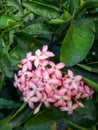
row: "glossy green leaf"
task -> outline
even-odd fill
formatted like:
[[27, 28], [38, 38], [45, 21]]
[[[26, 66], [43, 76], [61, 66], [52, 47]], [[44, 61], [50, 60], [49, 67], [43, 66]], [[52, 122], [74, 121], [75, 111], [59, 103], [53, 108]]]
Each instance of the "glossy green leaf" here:
[[46, 25], [42, 23], [36, 23], [32, 24], [24, 28], [22, 31], [29, 34], [51, 34], [52, 33], [47, 25]]
[[24, 1], [23, 6], [31, 11], [36, 14], [39, 15], [43, 16], [43, 17], [51, 19], [56, 18], [59, 16], [59, 11], [52, 7], [46, 4], [40, 3], [42, 2], [33, 1], [31, 2], [25, 2]]
[[14, 26], [16, 23], [15, 19], [11, 16], [7, 15], [3, 15], [1, 16], [0, 17], [0, 29], [2, 29]]
[[83, 60], [86, 56], [91, 47], [92, 47], [94, 39], [94, 24], [92, 20], [86, 19], [81, 19], [83, 20], [79, 19], [81, 20], [73, 21], [64, 39], [62, 44], [60, 57], [61, 61], [65, 63], [67, 67], [68, 66], [72, 66], [78, 63]]
[[15, 102], [11, 100], [3, 99], [5, 98], [0, 98], [0, 109], [12, 109], [16, 108], [20, 106], [20, 104]]

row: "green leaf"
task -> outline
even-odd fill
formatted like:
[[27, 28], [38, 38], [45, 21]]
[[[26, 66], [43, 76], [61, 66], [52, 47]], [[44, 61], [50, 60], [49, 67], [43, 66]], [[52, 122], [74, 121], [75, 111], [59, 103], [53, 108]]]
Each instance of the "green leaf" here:
[[61, 61], [65, 63], [67, 67], [68, 66], [72, 66], [78, 63], [83, 60], [86, 56], [91, 47], [92, 47], [94, 39], [94, 31], [93, 33], [94, 28], [94, 24], [92, 20], [86, 19], [82, 19], [81, 21], [81, 19], [77, 21], [73, 21], [66, 35], [62, 44], [60, 57]]
[[15, 19], [11, 16], [7, 15], [4, 15], [0, 16], [0, 29], [3, 29], [11, 27], [15, 25], [16, 23]]
[[59, 15], [59, 11], [54, 8], [53, 7], [48, 5], [49, 4], [44, 4], [40, 2], [37, 2], [33, 0], [32, 2], [24, 2], [23, 5], [25, 7], [34, 13], [38, 15], [40, 15], [49, 19], [57, 18]]
[[[35, 51], [38, 45], [39, 48], [42, 44], [39, 42], [39, 41], [35, 39], [31, 36], [25, 33], [19, 32], [21, 33], [17, 32], [19, 33], [15, 33], [15, 37], [18, 44], [12, 49], [9, 55], [11, 64], [13, 68], [14, 69], [18, 69], [17, 64], [21, 63], [22, 58], [24, 58], [25, 57], [27, 52], [31, 51]], [[21, 38], [20, 36], [21, 34]]]
[[11, 100], [3, 99], [5, 98], [0, 98], [0, 109], [11, 109], [16, 108], [20, 106], [20, 104], [15, 102]]
[[14, 130], [27, 130], [23, 127], [19, 126], [14, 128], [12, 129]]
[[[21, 124], [25, 121], [27, 120], [25, 119], [28, 119], [30, 112], [31, 114], [33, 110], [29, 108], [26, 104], [23, 104], [16, 112], [12, 117], [9, 122], [10, 126], [13, 127], [19, 126]], [[32, 113], [32, 115], [33, 115], [33, 114]]]
[[69, 8], [70, 12], [73, 16], [74, 18], [76, 14], [77, 14], [79, 10], [79, 3], [80, 5], [79, 1], [81, 0], [69, 0], [70, 4], [69, 2]]
[[47, 109], [47, 110], [38, 114], [37, 116], [33, 117], [32, 117], [28, 120], [27, 121], [25, 125], [26, 130], [52, 130], [52, 127], [55, 122], [56, 124], [56, 119], [55, 115], [54, 115], [52, 110], [48, 109], [50, 110]]
[[29, 34], [50, 34], [51, 32], [49, 28], [49, 27], [42, 23], [36, 23], [32, 24], [24, 28], [22, 31]]
[[83, 77], [84, 82], [90, 86], [90, 87], [98, 92], [98, 84], [94, 82], [89, 79], [88, 79], [85, 77]]
[[23, 9], [21, 5], [18, 1], [19, 0], [7, 0], [8, 7], [9, 6], [11, 6], [16, 8], [17, 9], [23, 14]]
[[64, 13], [58, 18], [56, 19], [52, 19], [47, 23], [52, 24], [61, 24], [69, 22], [72, 18], [71, 14], [67, 11], [65, 9]]
[[98, 69], [96, 68], [91, 67], [83, 64], [77, 64], [78, 66], [90, 72], [98, 73]]
[[0, 121], [0, 130], [12, 130], [12, 128], [9, 124], [8, 121], [9, 123], [10, 117], [6, 117], [8, 118], [5, 118], [1, 120]]
[[91, 0], [87, 2], [86, 2], [83, 7], [84, 8], [97, 8], [98, 6], [98, 1], [97, 0], [93, 1]]
[[4, 75], [10, 78], [12, 77], [13, 73], [11, 66], [10, 60], [9, 59], [7, 55], [5, 54], [3, 54], [3, 50], [1, 51], [0, 52], [0, 66], [2, 73], [6, 74]]

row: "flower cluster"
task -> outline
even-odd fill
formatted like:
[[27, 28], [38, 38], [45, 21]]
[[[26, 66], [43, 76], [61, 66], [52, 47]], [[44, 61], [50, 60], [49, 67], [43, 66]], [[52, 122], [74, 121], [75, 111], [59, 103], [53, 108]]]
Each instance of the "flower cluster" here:
[[94, 92], [93, 90], [90, 90], [89, 86], [85, 85], [82, 79], [82, 76], [78, 75], [74, 75], [72, 71], [68, 69], [68, 73], [64, 75], [62, 74], [61, 69], [64, 68], [65, 64], [61, 62], [57, 64], [54, 63], [54, 62], [47, 60], [49, 57], [53, 57], [55, 56], [53, 52], [48, 51], [48, 46], [46, 45], [44, 45], [42, 49], [43, 50], [37, 49], [34, 56], [31, 52], [29, 52], [27, 53], [26, 58], [24, 58], [21, 62], [20, 69], [17, 74], [14, 75], [15, 80], [14, 85], [17, 88], [23, 93], [23, 100], [29, 104], [30, 108], [34, 109], [34, 106], [36, 102], [39, 102], [40, 103], [39, 107], [42, 105], [40, 104], [44, 104], [46, 108], [50, 107], [51, 102], [55, 107], [57, 107], [62, 111], [66, 111], [69, 113], [67, 114], [72, 114], [74, 109], [75, 109], [79, 107], [85, 108], [84, 107], [83, 103], [79, 101], [79, 99], [86, 98], [90, 98]]

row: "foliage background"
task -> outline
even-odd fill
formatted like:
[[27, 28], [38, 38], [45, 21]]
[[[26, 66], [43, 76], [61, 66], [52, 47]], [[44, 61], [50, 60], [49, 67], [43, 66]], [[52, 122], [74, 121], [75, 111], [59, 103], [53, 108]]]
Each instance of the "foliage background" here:
[[[97, 94], [98, 88], [98, 0], [36, 0], [0, 0], [0, 130], [36, 130], [51, 130], [66, 129], [91, 130], [97, 130], [98, 114], [97, 110], [98, 106], [98, 98]], [[13, 87], [13, 75], [18, 69], [17, 65], [21, 62], [21, 59], [25, 56], [28, 51], [34, 52], [37, 48], [41, 48], [44, 44], [49, 44], [49, 49], [55, 53], [56, 57], [53, 62], [63, 61], [66, 65], [64, 72], [69, 68], [73, 70], [75, 74], [79, 74], [83, 75], [85, 81], [90, 87], [96, 91], [92, 99], [88, 100], [83, 100], [86, 107], [83, 109], [79, 108], [70, 116], [65, 113], [67, 112], [61, 112], [57, 109], [52, 107], [50, 109], [46, 109], [43, 107], [41, 111], [35, 117], [33, 114], [33, 110], [29, 109], [27, 105], [22, 101], [22, 97], [21, 93]]]

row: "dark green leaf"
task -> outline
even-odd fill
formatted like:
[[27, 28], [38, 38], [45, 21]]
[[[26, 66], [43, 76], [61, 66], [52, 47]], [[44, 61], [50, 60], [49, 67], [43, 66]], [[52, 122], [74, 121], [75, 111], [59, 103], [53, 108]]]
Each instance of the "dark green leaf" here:
[[51, 32], [49, 28], [49, 27], [42, 23], [35, 23], [33, 24], [28, 26], [23, 29], [22, 31], [29, 34], [50, 34]]
[[52, 130], [52, 127], [55, 122], [56, 124], [56, 120], [57, 120], [54, 114], [53, 115], [53, 111], [49, 109], [50, 110], [47, 109], [46, 111], [42, 112], [36, 116], [34, 117], [32, 117], [26, 122], [25, 127], [27, 130]]
[[12, 130], [12, 128], [9, 124], [8, 121], [9, 123], [10, 117], [6, 118], [5, 118], [1, 120], [0, 121], [0, 130]]
[[50, 6], [46, 4], [44, 4], [40, 2], [33, 1], [31, 2], [24, 2], [23, 5], [25, 7], [36, 14], [41, 15], [44, 17], [51, 19], [56, 18], [59, 16], [59, 11]]
[[65, 63], [67, 67], [68, 66], [72, 66], [78, 63], [83, 60], [86, 56], [91, 47], [92, 47], [94, 39], [94, 31], [93, 33], [94, 27], [94, 22], [93, 24], [92, 20], [86, 19], [81, 19], [83, 20], [73, 21], [66, 35], [62, 44], [61, 53], [60, 57], [61, 61]]
[[[24, 58], [25, 57], [27, 52], [32, 51], [33, 51], [38, 47], [36, 46], [40, 47], [42, 45], [39, 41], [35, 39], [31, 36], [25, 33], [20, 33], [22, 32], [14, 34], [16, 35], [16, 40], [18, 44], [12, 49], [9, 55], [10, 55], [10, 61], [12, 65], [13, 69], [17, 69], [17, 64], [21, 63], [22, 58]], [[21, 34], [21, 38], [20, 36]]]
[[20, 106], [20, 104], [15, 102], [11, 100], [3, 99], [5, 98], [0, 98], [0, 109], [11, 109], [16, 108]]
[[14, 128], [12, 129], [14, 130], [27, 130], [23, 127], [19, 126]]
[[[11, 127], [15, 127], [20, 125], [21, 124], [27, 119], [29, 115], [32, 111], [32, 109], [31, 109], [27, 106], [25, 105], [27, 104], [23, 104], [23, 106], [21, 106], [17, 112], [16, 111], [15, 115], [13, 115], [9, 123]], [[33, 115], [33, 114], [32, 113], [32, 115]]]
[[0, 53], [0, 67], [3, 74], [4, 72], [5, 76], [6, 76], [10, 78], [11, 78], [13, 74], [11, 64], [9, 59], [7, 55], [5, 53], [4, 55], [2, 51], [0, 51], [1, 55]]

